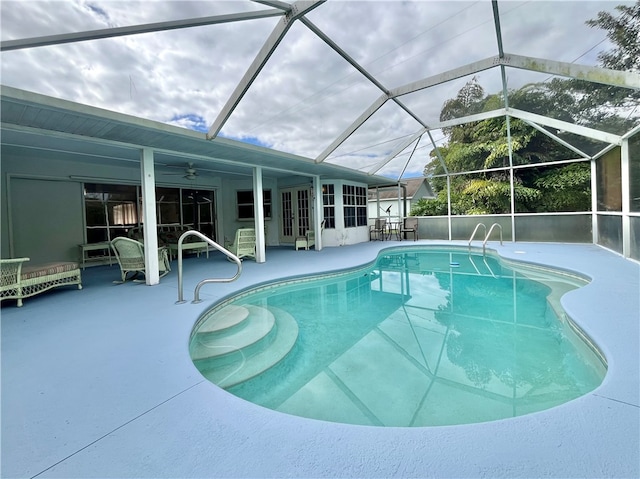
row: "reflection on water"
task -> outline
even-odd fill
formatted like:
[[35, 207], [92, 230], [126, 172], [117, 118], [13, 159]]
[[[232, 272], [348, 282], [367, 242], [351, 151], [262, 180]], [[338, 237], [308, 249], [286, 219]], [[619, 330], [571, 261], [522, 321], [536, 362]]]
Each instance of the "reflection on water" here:
[[572, 335], [560, 307], [560, 296], [585, 283], [569, 276], [557, 276], [531, 268], [508, 269], [494, 258], [423, 248], [381, 257], [373, 268], [345, 276], [264, 290], [240, 298], [238, 304], [254, 304], [287, 310], [300, 326], [298, 340], [284, 360], [262, 374], [229, 389], [232, 393], [261, 405], [287, 413], [331, 421], [382, 426], [422, 426], [472, 423], [512, 417], [549, 408], [580, 396], [599, 386], [606, 370], [593, 351]]

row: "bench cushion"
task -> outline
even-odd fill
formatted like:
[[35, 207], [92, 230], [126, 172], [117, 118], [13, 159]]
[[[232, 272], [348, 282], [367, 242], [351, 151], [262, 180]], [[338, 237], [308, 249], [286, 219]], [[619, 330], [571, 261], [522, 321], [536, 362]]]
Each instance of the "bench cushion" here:
[[21, 277], [23, 280], [52, 275], [64, 273], [78, 269], [78, 262], [53, 262], [55, 263], [50, 263], [38, 265], [23, 266]]

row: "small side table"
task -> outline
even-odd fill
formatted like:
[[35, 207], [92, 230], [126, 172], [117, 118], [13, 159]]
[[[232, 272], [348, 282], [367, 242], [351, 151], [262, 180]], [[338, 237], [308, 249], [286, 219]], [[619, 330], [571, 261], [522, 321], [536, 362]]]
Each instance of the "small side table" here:
[[[82, 269], [84, 270], [86, 266], [87, 261], [98, 260], [103, 260], [108, 259], [110, 267], [113, 263], [112, 261], [111, 246], [110, 242], [100, 242], [98, 243], [82, 244], [78, 245], [81, 251], [81, 256], [80, 260]], [[89, 257], [86, 252], [93, 251], [98, 251], [101, 250], [105, 252], [102, 256]]]
[[396, 239], [397, 240], [401, 240], [401, 225], [403, 225], [399, 222], [391, 222], [387, 224], [388, 229], [387, 232], [387, 240], [391, 240], [393, 235], [395, 235]]
[[[209, 244], [203, 241], [203, 242], [182, 243], [182, 248], [183, 252], [190, 251], [195, 251], [199, 257], [201, 252], [206, 251], [207, 260], [209, 257]], [[178, 243], [171, 243], [166, 246], [168, 247], [170, 260], [173, 260], [177, 256], [178, 250]]]

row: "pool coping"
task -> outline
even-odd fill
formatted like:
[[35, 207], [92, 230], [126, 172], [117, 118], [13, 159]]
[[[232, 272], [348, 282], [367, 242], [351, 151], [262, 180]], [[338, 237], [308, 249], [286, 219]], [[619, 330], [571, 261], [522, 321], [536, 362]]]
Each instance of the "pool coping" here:
[[[640, 265], [595, 245], [516, 243], [494, 248], [502, 257], [567, 269], [592, 278], [591, 284], [562, 296], [562, 307], [598, 345], [606, 357], [610, 368], [601, 386], [589, 394], [552, 409], [514, 418], [473, 425], [406, 428], [385, 428], [332, 423], [286, 415], [248, 403], [203, 380], [188, 358], [187, 344], [194, 322], [204, 309], [202, 305], [179, 306], [192, 321], [176, 321], [168, 316], [166, 303], [143, 305], [158, 316], [152, 321], [113, 318], [116, 331], [98, 330], [117, 347], [127, 344], [127, 335], [134, 337], [146, 330], [155, 340], [141, 350], [116, 354], [109, 348], [87, 365], [78, 366], [81, 377], [51, 377], [52, 389], [44, 392], [54, 394], [53, 384], [71, 391], [64, 396], [70, 403], [62, 416], [43, 426], [44, 419], [21, 417], [23, 431], [16, 431], [14, 414], [37, 413], [35, 406], [52, 408], [47, 412], [61, 416], [60, 406], [39, 401], [12, 388], [12, 371], [5, 379], [5, 368], [21, 367], [18, 352], [9, 342], [23, 335], [33, 348], [52, 348], [28, 333], [28, 312], [3, 307], [2, 477], [285, 477], [638, 477], [640, 473], [640, 376], [638, 362]], [[325, 257], [335, 258], [340, 249], [344, 254], [359, 250], [349, 262], [363, 265], [373, 260], [381, 249], [406, 243], [394, 242], [299, 253], [308, 263], [291, 267], [299, 271], [326, 268]], [[122, 297], [174, 293], [175, 285], [165, 284], [160, 287], [118, 290]], [[108, 384], [117, 400], [91, 393], [93, 375]], [[242, 286], [261, 282], [260, 265], [247, 264], [246, 273], [253, 274]], [[205, 293], [207, 306], [231, 292], [231, 287]], [[62, 326], [68, 331], [86, 328], [86, 318]], [[450, 246], [450, 242], [419, 241], [413, 245]], [[91, 419], [87, 412], [101, 410], [107, 418]], [[164, 360], [161, 371], [149, 369]], [[274, 267], [273, 278], [282, 272]], [[5, 328], [9, 320], [17, 323]]]

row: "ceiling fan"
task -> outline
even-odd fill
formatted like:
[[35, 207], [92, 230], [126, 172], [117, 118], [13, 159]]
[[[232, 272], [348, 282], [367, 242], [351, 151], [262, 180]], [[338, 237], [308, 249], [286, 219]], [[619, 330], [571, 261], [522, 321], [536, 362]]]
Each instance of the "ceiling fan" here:
[[199, 175], [197, 171], [194, 167], [193, 163], [189, 162], [186, 169], [181, 173], [165, 173], [164, 175], [174, 176], [175, 175], [179, 175], [186, 179], [191, 180], [196, 180]]

